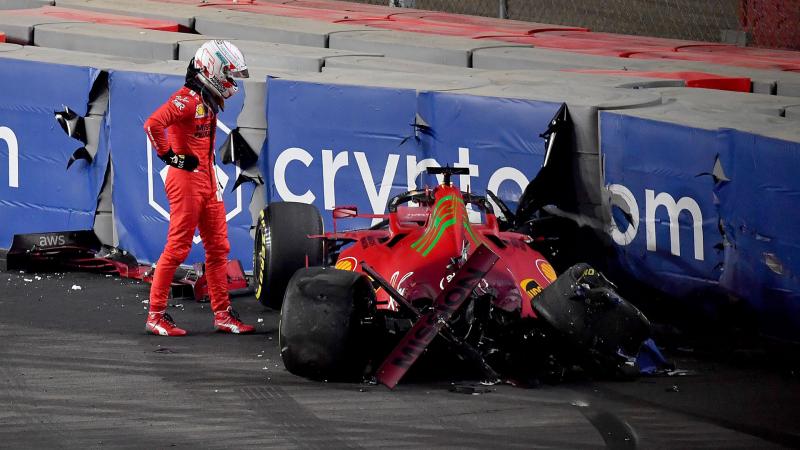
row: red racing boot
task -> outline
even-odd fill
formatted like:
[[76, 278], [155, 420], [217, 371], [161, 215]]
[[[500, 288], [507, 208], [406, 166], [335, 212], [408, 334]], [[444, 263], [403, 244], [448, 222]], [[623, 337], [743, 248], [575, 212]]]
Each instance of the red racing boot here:
[[237, 313], [229, 306], [227, 310], [215, 313], [214, 318], [214, 326], [217, 331], [236, 334], [242, 334], [251, 333], [256, 329], [253, 326], [247, 325], [240, 321]]
[[170, 315], [163, 312], [149, 312], [146, 323], [146, 331], [155, 335], [168, 336], [183, 336], [187, 334], [185, 330], [176, 326]]

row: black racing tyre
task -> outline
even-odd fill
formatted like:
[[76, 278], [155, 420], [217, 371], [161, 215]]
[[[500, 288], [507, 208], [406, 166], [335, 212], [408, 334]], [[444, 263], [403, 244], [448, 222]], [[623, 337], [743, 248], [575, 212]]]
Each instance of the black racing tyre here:
[[589, 265], [581, 263], [571, 267], [540, 293], [532, 299], [532, 306], [539, 317], [560, 333], [562, 337], [579, 349], [583, 350], [588, 357], [585, 361], [592, 368], [610, 374], [627, 370], [631, 358], [636, 356], [641, 345], [651, 334], [650, 323], [641, 311], [617, 294], [613, 285], [601, 274]]
[[322, 219], [316, 207], [304, 203], [288, 202], [273, 202], [262, 210], [256, 226], [254, 248], [254, 272], [255, 296], [262, 305], [280, 310], [287, 283], [297, 269], [304, 267], [321, 265], [323, 261], [323, 243], [321, 239], [308, 238], [309, 235], [319, 235], [323, 233]]
[[279, 345], [283, 362], [288, 371], [296, 375], [316, 380], [341, 381], [360, 381], [367, 365], [370, 329], [364, 323], [374, 305], [375, 293], [368, 279], [363, 274], [326, 267], [310, 267], [298, 270], [291, 279], [286, 290], [279, 326]]

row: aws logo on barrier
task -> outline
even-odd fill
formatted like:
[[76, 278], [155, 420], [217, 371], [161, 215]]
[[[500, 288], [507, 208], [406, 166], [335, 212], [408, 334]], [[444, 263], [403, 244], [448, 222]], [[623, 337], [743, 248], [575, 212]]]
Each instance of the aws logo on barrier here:
[[1, 125], [0, 130], [0, 140], [4, 141], [8, 149], [8, 187], [19, 188], [19, 149], [17, 137], [14, 132], [9, 128]]
[[[647, 250], [653, 252], [657, 251], [656, 226], [656, 214], [662, 209], [666, 211], [669, 221], [670, 251], [672, 255], [681, 256], [679, 217], [682, 213], [688, 214], [692, 224], [693, 258], [700, 261], [704, 261], [704, 239], [702, 227], [703, 223], [702, 211], [698, 203], [690, 197], [682, 197], [676, 200], [673, 196], [665, 192], [656, 193], [650, 189], [645, 189], [645, 213], [644, 218]], [[640, 206], [630, 189], [620, 184], [611, 184], [607, 188], [611, 194], [611, 205], [624, 210], [629, 221], [625, 230], [621, 230], [615, 220], [611, 221], [610, 234], [616, 244], [623, 246], [629, 245], [636, 239], [640, 226]]]
[[[332, 150], [323, 149], [317, 158], [321, 158], [323, 193], [313, 192], [309, 181], [317, 177], [297, 177], [298, 164], [309, 168], [316, 157], [305, 149], [298, 147], [289, 147], [280, 152], [274, 163], [272, 178], [276, 191], [282, 200], [309, 203], [313, 203], [322, 195], [324, 208], [331, 211], [337, 203], [335, 184], [337, 172], [348, 166], [355, 165], [360, 175], [360, 181], [367, 195], [373, 213], [382, 214], [388, 202], [401, 160], [402, 155], [389, 153], [386, 157], [382, 177], [378, 180], [374, 179], [370, 165], [364, 152], [344, 150], [336, 153]], [[479, 166], [470, 162], [470, 149], [466, 147], [459, 147], [457, 162], [451, 164], [456, 167], [466, 167], [470, 169], [469, 175], [459, 175], [458, 184], [462, 190], [470, 190], [471, 179], [488, 174], [488, 189], [497, 193], [501, 184], [507, 181], [515, 182], [522, 192], [529, 183], [528, 177], [521, 171], [513, 167], [501, 167], [487, 174], [481, 171]], [[417, 155], [405, 155], [406, 177], [405, 184], [409, 190], [417, 189], [416, 178], [428, 167], [439, 167], [441, 164], [433, 158], [417, 159]], [[340, 182], [353, 183], [349, 177], [341, 176]], [[289, 172], [295, 173], [294, 177], [286, 177]], [[340, 199], [345, 202], [352, 200]], [[441, 175], [438, 181], [442, 182]]]
[[[236, 166], [232, 177], [225, 172], [226, 171], [215, 164], [217, 179], [223, 192], [226, 208], [233, 202], [235, 206], [231, 209], [226, 211], [226, 221], [228, 222], [242, 211], [242, 195], [241, 188], [235, 189], [233, 193], [228, 193], [226, 189], [229, 181], [236, 180], [241, 173], [240, 167]], [[156, 189], [155, 182], [153, 175], [153, 168], [154, 160], [161, 164], [161, 162], [153, 150], [152, 145], [149, 139], [145, 139], [147, 147], [148, 200], [149, 205], [163, 217], [169, 221], [170, 216], [167, 210], [168, 206], [162, 206], [156, 199], [154, 193]], [[169, 166], [164, 165], [159, 172], [161, 183], [158, 189], [162, 189], [165, 184]], [[231, 130], [222, 122], [217, 120], [217, 128], [226, 134], [230, 134]], [[203, 240], [197, 233], [193, 238], [193, 243], [198, 244]], [[226, 198], [230, 195], [234, 195], [234, 199]]]

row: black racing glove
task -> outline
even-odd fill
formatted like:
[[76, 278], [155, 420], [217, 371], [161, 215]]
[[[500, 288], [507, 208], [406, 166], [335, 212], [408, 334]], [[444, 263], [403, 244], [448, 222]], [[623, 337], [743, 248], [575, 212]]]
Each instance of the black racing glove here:
[[196, 156], [192, 155], [175, 154], [173, 150], [169, 148], [169, 151], [164, 154], [159, 156], [162, 161], [171, 166], [188, 171], [194, 171], [200, 162]]

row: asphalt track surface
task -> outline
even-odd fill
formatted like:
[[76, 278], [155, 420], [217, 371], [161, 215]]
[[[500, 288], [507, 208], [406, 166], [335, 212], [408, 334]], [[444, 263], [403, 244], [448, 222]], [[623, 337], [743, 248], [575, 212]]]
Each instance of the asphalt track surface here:
[[[429, 379], [403, 380], [393, 392], [380, 385], [313, 382], [287, 373], [280, 360], [277, 339], [278, 313], [263, 309], [250, 294], [232, 300], [244, 320], [257, 325], [257, 334], [242, 336], [213, 333], [209, 305], [191, 300], [171, 300], [169, 312], [190, 334], [179, 339], [146, 335], [143, 329], [149, 285], [138, 282], [88, 273], [33, 274], [0, 270], [0, 448], [26, 449], [91, 448], [506, 448], [747, 448], [800, 448], [800, 379], [791, 368], [714, 359], [692, 351], [667, 353], [680, 368], [692, 371], [691, 375], [651, 377], [625, 382], [578, 380], [528, 389], [504, 385], [486, 387], [468, 380]], [[0, 254], [0, 269], [6, 268]]]

